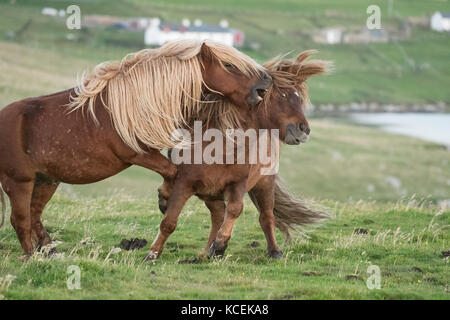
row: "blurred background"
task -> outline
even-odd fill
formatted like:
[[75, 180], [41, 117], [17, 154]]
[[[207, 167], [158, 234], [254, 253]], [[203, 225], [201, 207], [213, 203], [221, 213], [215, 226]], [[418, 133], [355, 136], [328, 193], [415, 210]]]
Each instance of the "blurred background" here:
[[[317, 58], [335, 61], [335, 70], [332, 74], [311, 79], [309, 84], [312, 106], [307, 110], [313, 131], [309, 143], [299, 146], [285, 146], [282, 151], [281, 175], [297, 194], [312, 198], [354, 202], [360, 200], [395, 201], [412, 198], [427, 199], [445, 207], [450, 205], [450, 4], [447, 0], [339, 0], [245, 0], [202, 0], [126, 0], [40, 1], [0, 0], [0, 108], [18, 99], [46, 94], [73, 87], [79, 74], [103, 61], [121, 59], [125, 54], [180, 38], [210, 38], [235, 46], [261, 63], [277, 55], [288, 53], [292, 56], [305, 49], [318, 49]], [[116, 176], [99, 183], [85, 186], [62, 186], [60, 191], [79, 197], [98, 197], [117, 193], [154, 198], [161, 179], [158, 175], [140, 168], [133, 167]], [[374, 12], [367, 12], [369, 5], [377, 5], [380, 10], [380, 28], [368, 29], [367, 22]], [[71, 4], [80, 7], [80, 28], [70, 29], [77, 21]]]

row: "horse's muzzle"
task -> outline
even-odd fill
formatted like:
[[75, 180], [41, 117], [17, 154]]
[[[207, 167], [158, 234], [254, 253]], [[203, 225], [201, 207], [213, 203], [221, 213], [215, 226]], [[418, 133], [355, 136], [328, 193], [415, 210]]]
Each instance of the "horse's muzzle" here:
[[298, 123], [296, 124], [288, 124], [286, 128], [286, 136], [284, 140], [283, 140], [286, 144], [293, 145], [299, 145], [300, 143], [304, 143], [308, 140], [310, 132], [311, 132], [310, 127], [303, 123]]
[[253, 86], [251, 89], [249, 97], [247, 98], [247, 102], [249, 106], [254, 106], [260, 103], [263, 99], [265, 94], [270, 87], [272, 83], [272, 78], [269, 74], [265, 73], [264, 74], [260, 82]]

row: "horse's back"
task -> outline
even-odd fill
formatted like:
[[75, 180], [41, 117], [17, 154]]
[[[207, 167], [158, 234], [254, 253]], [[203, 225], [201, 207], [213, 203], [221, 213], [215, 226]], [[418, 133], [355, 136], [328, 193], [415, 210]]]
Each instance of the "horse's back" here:
[[89, 116], [84, 114], [82, 109], [71, 112], [67, 105], [74, 90], [67, 90], [53, 94], [20, 100], [9, 105], [0, 111], [0, 171], [11, 170], [17, 172], [21, 171], [40, 172], [56, 180], [71, 183], [88, 183], [100, 180], [125, 169], [128, 165], [117, 158], [116, 153], [112, 148], [118, 145], [116, 149], [123, 145], [117, 135], [112, 129], [109, 117], [98, 107], [101, 124], [97, 126]]

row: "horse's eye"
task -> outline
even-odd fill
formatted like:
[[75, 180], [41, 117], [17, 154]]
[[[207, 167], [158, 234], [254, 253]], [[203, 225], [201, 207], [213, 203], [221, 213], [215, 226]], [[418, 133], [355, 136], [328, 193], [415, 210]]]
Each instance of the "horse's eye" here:
[[229, 63], [225, 63], [224, 66], [227, 68], [231, 68], [229, 69], [234, 68], [233, 64]]
[[281, 97], [285, 98], [288, 96], [286, 94], [282, 92], [281, 95]]

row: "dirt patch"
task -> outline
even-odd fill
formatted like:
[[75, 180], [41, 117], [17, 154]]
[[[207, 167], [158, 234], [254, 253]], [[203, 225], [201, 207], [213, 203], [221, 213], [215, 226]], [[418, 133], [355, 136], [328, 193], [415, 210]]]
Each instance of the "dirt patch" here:
[[147, 240], [143, 239], [133, 238], [129, 240], [123, 238], [120, 244], [120, 248], [124, 250], [130, 251], [139, 249], [145, 247], [147, 244]]
[[200, 259], [198, 258], [195, 258], [191, 259], [187, 259], [178, 261], [178, 264], [198, 264], [200, 263]]
[[314, 271], [306, 271], [308, 272], [303, 272], [303, 276], [321, 276], [321, 274]]
[[418, 272], [423, 273], [423, 270], [420, 268], [415, 266], [410, 270]]
[[357, 234], [364, 234], [364, 235], [369, 233], [369, 230], [367, 229], [362, 228], [358, 228], [354, 230], [354, 233]]
[[347, 275], [346, 278], [346, 280], [363, 280], [362, 278], [357, 275]]
[[261, 243], [257, 241], [254, 241], [250, 243], [249, 246], [249, 247], [256, 248], [261, 246]]

